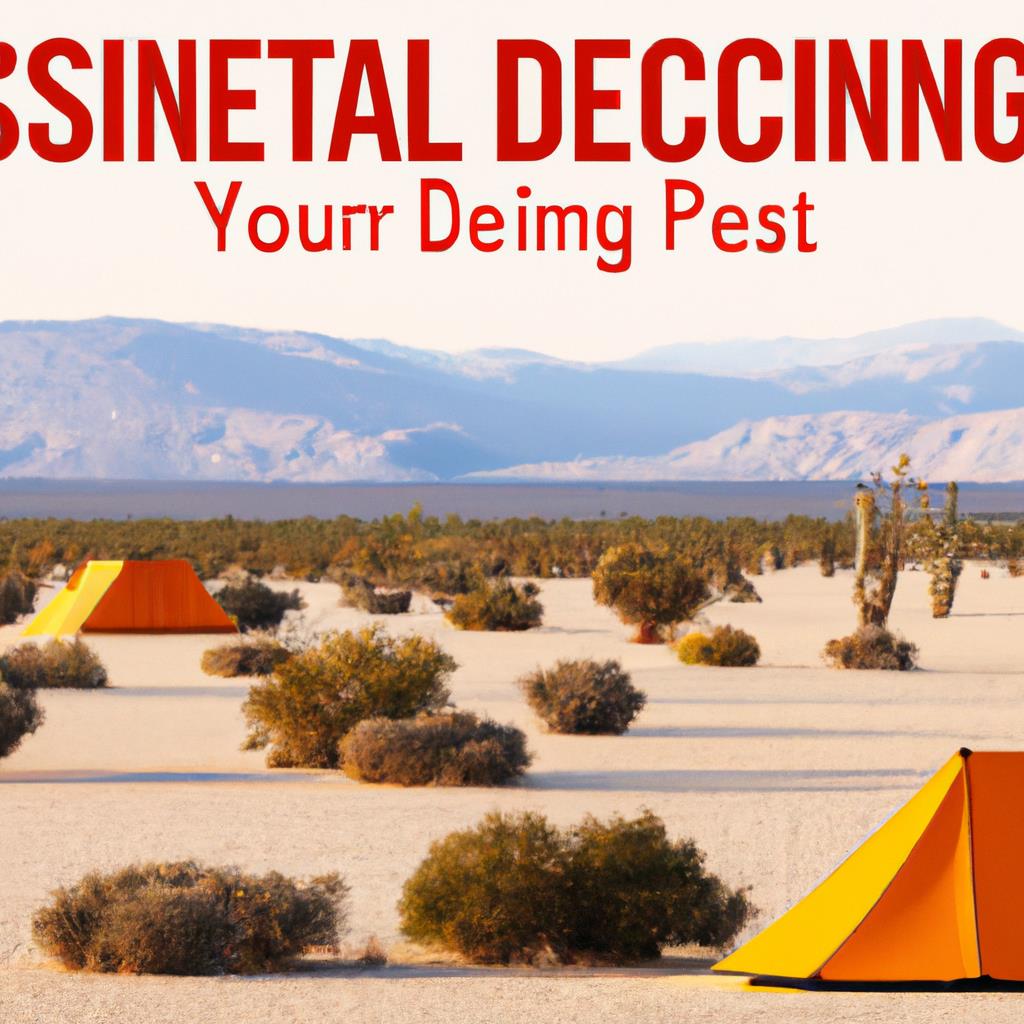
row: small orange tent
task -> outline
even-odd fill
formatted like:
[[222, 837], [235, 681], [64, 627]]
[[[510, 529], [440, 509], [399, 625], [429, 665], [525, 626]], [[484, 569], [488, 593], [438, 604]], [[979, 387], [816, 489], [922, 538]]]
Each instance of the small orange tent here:
[[91, 560], [77, 570], [67, 584], [25, 629], [24, 635], [72, 635], [78, 632], [206, 633], [238, 632], [236, 626], [203, 586], [188, 562], [183, 560], [125, 561]]
[[977, 752], [963, 749], [935, 774], [924, 787], [806, 897], [713, 969], [744, 974], [841, 982], [941, 982], [983, 977], [1024, 982], [1024, 752]]

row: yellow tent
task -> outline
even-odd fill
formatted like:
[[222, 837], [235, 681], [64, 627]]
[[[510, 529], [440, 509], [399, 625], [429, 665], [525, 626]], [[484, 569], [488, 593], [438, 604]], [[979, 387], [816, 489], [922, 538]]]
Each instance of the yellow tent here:
[[188, 562], [183, 560], [121, 561], [91, 560], [76, 571], [68, 583], [33, 620], [24, 631], [25, 636], [48, 635], [58, 637], [82, 632], [181, 632], [186, 633], [237, 632], [236, 626], [205, 589]]
[[914, 797], [875, 832], [809, 894], [751, 940], [714, 966], [715, 970], [763, 976], [849, 982], [932, 982], [987, 977], [1009, 981], [1024, 981], [1024, 796], [1024, 753], [974, 753], [964, 748], [937, 772]]

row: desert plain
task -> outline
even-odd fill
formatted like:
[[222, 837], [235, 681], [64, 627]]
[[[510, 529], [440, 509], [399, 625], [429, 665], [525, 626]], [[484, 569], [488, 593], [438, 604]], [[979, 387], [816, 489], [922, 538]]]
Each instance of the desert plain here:
[[[1024, 580], [968, 562], [950, 619], [931, 619], [924, 572], [902, 573], [890, 624], [920, 647], [920, 670], [908, 673], [833, 671], [820, 662], [822, 644], [854, 626], [850, 573], [825, 578], [811, 565], [755, 578], [763, 604], [714, 604], [705, 617], [753, 632], [763, 649], [760, 666], [740, 669], [683, 666], [668, 647], [632, 645], [628, 628], [592, 601], [590, 580], [541, 580], [544, 625], [527, 633], [458, 633], [431, 602], [417, 597], [410, 614], [380, 619], [394, 632], [416, 631], [437, 639], [458, 662], [451, 695], [457, 705], [524, 728], [536, 758], [520, 785], [499, 789], [402, 788], [359, 784], [338, 773], [267, 770], [262, 753], [241, 751], [245, 728], [240, 709], [249, 683], [204, 676], [200, 653], [220, 639], [201, 636], [89, 636], [110, 671], [111, 687], [97, 691], [41, 691], [47, 722], [0, 766], [0, 1023], [127, 1022], [142, 1024], [226, 1022], [476, 1022], [835, 1021], [1019, 1020], [1024, 994], [1013, 992], [803, 992], [752, 987], [745, 979], [711, 975], [714, 950], [669, 950], [661, 962], [626, 968], [498, 968], [469, 966], [402, 940], [396, 907], [401, 888], [434, 840], [495, 810], [539, 810], [558, 823], [649, 808], [664, 819], [672, 836], [692, 836], [707, 853], [708, 866], [732, 885], [749, 885], [761, 927], [806, 892], [958, 749], [1024, 749]], [[338, 869], [352, 888], [343, 958], [313, 960], [293, 974], [242, 978], [183, 978], [76, 975], [57, 969], [32, 947], [30, 917], [55, 886], [75, 882], [84, 872], [148, 860], [185, 858], [304, 876]], [[565, 657], [618, 658], [649, 699], [643, 713], [623, 737], [559, 736], [543, 732], [514, 683], [522, 673]], [[371, 617], [338, 605], [338, 587], [328, 583], [299, 583], [306, 602], [300, 628], [315, 632], [359, 626]], [[371, 935], [387, 947], [388, 966], [361, 970], [349, 962]], [[21, 625], [0, 628], [0, 648], [18, 642]]]

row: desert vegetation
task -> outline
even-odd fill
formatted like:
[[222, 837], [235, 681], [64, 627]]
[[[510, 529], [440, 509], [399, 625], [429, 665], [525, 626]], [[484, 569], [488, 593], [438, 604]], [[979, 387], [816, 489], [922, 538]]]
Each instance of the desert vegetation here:
[[445, 616], [457, 629], [479, 631], [523, 631], [540, 626], [543, 615], [543, 606], [537, 598], [539, 591], [536, 585], [530, 582], [518, 584], [503, 578], [494, 581], [482, 580], [468, 593], [457, 595]]
[[33, 612], [37, 590], [36, 584], [22, 572], [18, 567], [0, 576], [0, 626], [16, 622], [22, 616]]
[[240, 631], [245, 632], [252, 630], [271, 630], [279, 627], [287, 611], [300, 609], [304, 606], [298, 590], [287, 592], [276, 591], [250, 575], [240, 582], [227, 584], [213, 594], [214, 598], [235, 621]]
[[704, 855], [691, 840], [669, 840], [663, 822], [648, 811], [633, 819], [618, 817], [602, 822], [590, 816], [574, 827], [559, 830], [540, 814], [528, 812], [516, 815], [490, 814], [475, 827], [453, 833], [431, 845], [428, 855], [405, 884], [400, 905], [403, 932], [414, 941], [456, 952], [475, 962], [509, 963], [542, 961], [623, 963], [655, 958], [666, 945], [697, 944], [716, 947], [729, 943], [753, 913], [745, 891], [731, 889], [704, 867]]
[[318, 644], [299, 652], [279, 666], [270, 678], [253, 686], [243, 708], [249, 728], [246, 749], [270, 748], [266, 761], [270, 767], [338, 768], [340, 761], [340, 744], [345, 734], [359, 722], [371, 718], [405, 719], [423, 712], [439, 712], [449, 700], [447, 680], [457, 665], [435, 642], [416, 636], [394, 638], [376, 626], [358, 630], [323, 634]]
[[598, 563], [593, 574], [593, 590], [596, 603], [613, 608], [623, 622], [637, 627], [634, 640], [639, 643], [659, 643], [664, 641], [667, 628], [691, 618], [712, 596], [704, 577], [686, 559], [669, 552], [656, 552], [637, 544], [628, 544], [608, 550]]
[[353, 607], [372, 614], [385, 615], [394, 615], [408, 612], [411, 604], [412, 594], [411, 590], [382, 591], [374, 586], [370, 581], [360, 577], [349, 577], [341, 583], [342, 594], [341, 603], [345, 606]]
[[727, 667], [747, 667], [756, 665], [760, 658], [760, 648], [756, 640], [751, 634], [729, 625], [719, 625], [707, 632], [695, 630], [688, 633], [676, 644], [676, 653], [683, 664]]
[[53, 892], [50, 903], [36, 912], [31, 926], [36, 945], [68, 969], [138, 974], [204, 975], [215, 974], [252, 974], [283, 970], [309, 946], [334, 945], [345, 922], [343, 903], [347, 890], [339, 875], [320, 876], [304, 884], [274, 872], [257, 877], [234, 868], [208, 868], [193, 862], [150, 863], [109, 873], [89, 873], [76, 884]]
[[573, 734], [623, 734], [645, 705], [647, 697], [633, 685], [630, 677], [614, 659], [600, 662], [589, 659], [567, 660], [559, 660], [551, 669], [539, 669], [520, 678], [518, 684], [531, 708], [553, 732]]
[[409, 786], [437, 785], [444, 786], [498, 786], [506, 784], [521, 776], [530, 763], [522, 730], [462, 711], [451, 710], [398, 720], [380, 717], [361, 721], [342, 739], [340, 754], [346, 773], [361, 781]]
[[903, 493], [908, 486], [917, 486], [920, 491], [927, 489], [910, 478], [910, 458], [903, 453], [892, 468], [889, 483], [884, 482], [881, 474], [873, 474], [872, 486], [858, 484], [854, 502], [856, 529], [853, 600], [857, 610], [857, 629], [853, 634], [829, 641], [824, 648], [823, 659], [835, 668], [907, 670], [914, 667], [917, 653], [916, 646], [887, 630], [887, 623], [907, 545], [908, 525], [908, 505]]
[[0, 676], [17, 689], [57, 688], [62, 689], [91, 689], [107, 686], [108, 673], [101, 659], [86, 642], [77, 637], [70, 641], [54, 639], [40, 645], [33, 642], [23, 643], [8, 650], [0, 658]]
[[919, 554], [930, 577], [929, 589], [933, 618], [946, 618], [951, 613], [958, 581], [963, 567], [961, 558], [962, 542], [958, 508], [959, 488], [955, 482], [948, 482], [946, 490], [945, 504], [940, 518], [936, 520], [927, 514], [930, 509], [929, 495], [926, 486], [922, 487], [921, 507], [925, 514], [922, 518], [922, 525], [913, 539], [914, 551]]
[[34, 689], [15, 688], [0, 678], [0, 759], [8, 756], [18, 748], [25, 737], [35, 732], [44, 720], [44, 711], [39, 707]]
[[205, 674], [228, 678], [243, 676], [269, 676], [292, 655], [286, 645], [274, 637], [266, 635], [249, 635], [208, 649], [202, 654], [201, 667]]
[[851, 635], [829, 641], [823, 650], [823, 658], [832, 668], [851, 669], [905, 671], [915, 668], [918, 654], [917, 647], [913, 644], [883, 627], [875, 625], [861, 627]]

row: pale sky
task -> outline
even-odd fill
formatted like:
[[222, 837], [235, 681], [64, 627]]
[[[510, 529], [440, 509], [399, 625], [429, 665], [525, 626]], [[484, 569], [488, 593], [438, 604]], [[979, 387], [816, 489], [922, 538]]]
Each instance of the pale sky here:
[[[224, 2], [181, 0], [172, 5], [108, 0], [7, 4], [0, 35], [19, 50], [19, 66], [0, 86], [0, 101], [15, 110], [23, 126], [20, 148], [0, 166], [0, 318], [79, 318], [110, 314], [306, 330], [456, 351], [479, 346], [521, 346], [583, 361], [622, 357], [654, 345], [739, 337], [843, 335], [935, 316], [984, 316], [1024, 326], [1019, 243], [1024, 231], [1021, 166], [986, 162], [973, 147], [971, 68], [978, 45], [1020, 32], [1020, 3], [765, 2], [522, 2], [499, 6], [470, 2]], [[722, 157], [714, 135], [714, 92], [698, 82], [666, 94], [673, 113], [709, 114], [709, 143], [700, 157], [685, 164], [659, 164], [639, 144], [639, 58], [651, 41], [682, 35], [702, 47], [711, 71], [725, 42], [758, 35], [778, 46], [790, 73], [794, 38], [850, 38], [864, 57], [868, 38], [923, 38], [941, 67], [941, 39], [965, 39], [965, 160], [943, 164], [925, 117], [921, 164], [871, 164], [855, 132], [847, 164], [794, 164], [788, 135], [776, 157], [748, 166]], [[318, 69], [314, 163], [293, 165], [286, 119], [291, 85], [284, 63], [234, 64], [232, 86], [257, 88], [257, 111], [232, 114], [232, 136], [267, 142], [266, 164], [179, 163], [164, 131], [155, 164], [102, 164], [98, 139], [87, 157], [67, 165], [46, 164], [28, 149], [25, 124], [49, 113], [28, 87], [24, 68], [31, 45], [52, 36], [71, 36], [87, 46], [98, 68], [102, 38], [156, 38], [170, 57], [178, 38], [200, 39], [200, 111], [205, 103], [203, 43], [210, 38], [334, 38], [340, 55]], [[633, 57], [600, 65], [599, 85], [623, 89], [623, 109], [599, 114], [598, 137], [632, 141], [633, 161], [623, 164], [575, 164], [569, 122], [559, 152], [541, 163], [497, 165], [494, 160], [495, 39], [536, 36], [560, 49], [566, 73], [566, 111], [570, 111], [573, 38], [631, 38]], [[621, 275], [596, 270], [596, 252], [517, 252], [512, 240], [498, 253], [477, 253], [463, 240], [446, 254], [419, 253], [419, 179], [431, 175], [451, 180], [465, 207], [489, 202], [514, 218], [517, 186], [528, 185], [541, 202], [633, 205], [633, 266]], [[328, 164], [325, 156], [349, 38], [379, 38], [404, 154], [405, 39], [431, 39], [433, 134], [464, 142], [460, 164], [381, 164], [373, 142], [356, 142], [349, 162]], [[663, 182], [666, 177], [689, 178], [705, 189], [708, 211], [724, 203], [793, 205], [802, 191], [815, 206], [809, 225], [816, 253], [720, 253], [710, 241], [710, 211], [683, 230], [679, 251], [663, 250]], [[257, 252], [248, 243], [243, 222], [255, 205], [276, 203], [297, 220], [297, 204], [360, 203], [395, 204], [397, 213], [383, 223], [381, 251], [306, 253], [294, 243], [275, 255]], [[235, 178], [244, 181], [225, 254], [215, 252], [215, 232], [192, 181], [207, 180], [218, 200]], [[793, 84], [744, 81], [750, 116], [790, 111]], [[60, 71], [57, 77], [90, 105], [99, 126], [99, 71]], [[896, 46], [890, 88], [894, 114], [898, 98]], [[897, 120], [893, 118], [889, 148], [898, 155]]]

